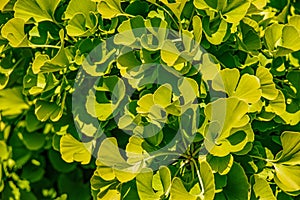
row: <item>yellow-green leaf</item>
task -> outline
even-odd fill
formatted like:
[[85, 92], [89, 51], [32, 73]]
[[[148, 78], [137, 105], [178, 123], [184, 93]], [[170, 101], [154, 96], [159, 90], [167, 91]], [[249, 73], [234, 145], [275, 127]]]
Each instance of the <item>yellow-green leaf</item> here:
[[87, 143], [84, 143], [77, 140], [70, 134], [66, 134], [61, 137], [60, 144], [60, 149], [61, 155], [63, 160], [69, 163], [74, 162], [74, 161], [81, 162], [81, 164], [87, 164], [90, 162], [91, 158], [92, 144], [91, 142]]
[[114, 17], [116, 17], [123, 14], [123, 11], [121, 7], [121, 1], [119, 0], [100, 0], [98, 4], [98, 11], [101, 15], [103, 18], [110, 19]]
[[27, 47], [28, 45], [27, 35], [25, 34], [24, 29], [25, 22], [23, 19], [19, 18], [14, 18], [12, 19], [11, 19], [3, 26], [1, 30], [1, 34], [4, 38], [8, 40], [10, 45], [13, 47]]
[[[22, 88], [18, 87], [13, 87], [15, 88], [9, 88], [1, 90], [0, 91], [0, 113], [4, 116], [18, 115], [22, 113], [24, 112], [22, 111], [29, 109], [29, 106], [25, 100], [24, 100], [22, 92]], [[0, 118], [1, 120], [1, 116]]]
[[54, 13], [60, 1], [61, 0], [25, 0], [27, 1], [22, 0], [18, 0], [15, 4], [14, 9], [16, 18], [22, 18], [26, 23], [29, 19], [33, 18], [35, 22], [47, 21], [53, 21], [54, 19]]
[[262, 91], [262, 97], [263, 97], [269, 100], [274, 100], [278, 95], [278, 90], [277, 90], [274, 82], [273, 81], [273, 77], [269, 70], [267, 68], [260, 66], [257, 68], [256, 75], [259, 78]]

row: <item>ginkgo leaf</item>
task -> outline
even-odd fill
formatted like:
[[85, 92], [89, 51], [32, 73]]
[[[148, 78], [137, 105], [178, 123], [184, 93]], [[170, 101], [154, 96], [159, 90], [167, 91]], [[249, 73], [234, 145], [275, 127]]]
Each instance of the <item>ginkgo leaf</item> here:
[[210, 123], [212, 124], [208, 124], [207, 128], [205, 131], [205, 137], [204, 144], [206, 148], [210, 153], [211, 154], [218, 157], [224, 157], [231, 153], [242, 151], [245, 146], [246, 146], [248, 142], [253, 142], [254, 140], [254, 135], [253, 131], [250, 126], [247, 125], [244, 127], [236, 129], [231, 129], [233, 130], [229, 133], [223, 133], [220, 131], [220, 127], [216, 126], [216, 123]]
[[168, 28], [167, 30], [168, 25], [163, 19], [156, 17], [155, 18], [147, 19], [145, 21], [145, 25], [146, 29], [151, 33], [149, 34], [144, 34], [141, 38], [141, 46], [146, 49], [150, 51], [153, 51], [161, 49], [164, 42], [165, 42], [168, 32]]
[[276, 156], [274, 161], [271, 161], [275, 169], [275, 174], [274, 178], [275, 182], [281, 189], [290, 194], [294, 196], [300, 194], [300, 168], [299, 164], [300, 156], [300, 133], [298, 132], [284, 131], [281, 136], [281, 141], [283, 150], [279, 152]]
[[226, 92], [229, 96], [236, 97], [246, 102], [246, 103], [253, 104], [259, 101], [262, 95], [261, 87], [259, 79], [255, 76], [247, 74], [242, 75], [240, 79], [240, 72], [236, 69], [225, 69], [221, 71], [215, 77], [212, 83], [212, 86], [215, 90], [220, 91]]
[[[202, 159], [198, 159], [198, 160], [200, 167], [200, 176], [202, 180], [203, 186], [203, 188], [201, 188], [203, 195], [203, 199], [214, 199], [215, 193], [215, 182], [213, 173], [211, 167], [206, 161]], [[202, 196], [201, 194], [200, 197]]]
[[260, 83], [258, 78], [252, 75], [246, 74], [244, 74], [241, 78], [239, 83], [233, 96], [237, 96], [239, 99], [243, 100], [248, 103], [255, 103], [261, 99], [262, 93], [260, 89]]
[[207, 105], [205, 109], [205, 113], [209, 121], [217, 121], [219, 124], [221, 129], [224, 133], [229, 131], [233, 128], [237, 128], [245, 126], [249, 121], [250, 119], [248, 115], [247, 116], [248, 109], [248, 105], [243, 101], [242, 101], [235, 97], [229, 97], [231, 98], [223, 99], [219, 99]]
[[33, 18], [35, 22], [48, 21], [54, 21], [54, 13], [57, 8], [59, 4], [60, 0], [29, 0], [25, 1], [21, 0], [18, 0], [15, 4], [14, 9], [15, 13], [15, 17], [20, 18], [22, 18], [26, 23], [29, 19]]
[[226, 22], [234, 24], [238, 24], [245, 16], [252, 2], [248, 0], [242, 1], [237, 0], [229, 1], [220, 0], [212, 2], [207, 0], [196, 0], [194, 3], [195, 7], [199, 9], [203, 9], [216, 12], [221, 12], [223, 16], [223, 18]]
[[[287, 158], [293, 158], [299, 154], [300, 156], [300, 142], [299, 144], [300, 138], [300, 133], [298, 132], [284, 131], [286, 132], [282, 133], [281, 138], [282, 148], [283, 148], [282, 152], [276, 155], [276, 162], [287, 162]], [[297, 164], [297, 162], [293, 163], [296, 164]]]
[[69, 21], [67, 27], [66, 25], [67, 33], [68, 35], [73, 36], [88, 36], [92, 34], [96, 31], [96, 27], [98, 23], [98, 19], [93, 12], [86, 16], [82, 13], [77, 13], [79, 14], [74, 15], [72, 19]]
[[64, 47], [64, 31], [62, 30], [60, 30], [59, 34], [61, 42], [61, 46], [58, 52], [57, 53], [51, 60], [47, 54], [41, 54], [39, 51], [36, 55], [36, 57], [32, 64], [32, 70], [34, 74], [37, 74], [41, 72], [43, 73], [48, 72], [54, 72], [59, 71], [65, 68], [66, 68], [69, 63], [69, 60], [66, 54]]
[[[0, 144], [0, 148], [1, 146], [0, 151], [0, 158], [2, 161], [8, 159], [9, 157], [10, 152], [9, 151], [5, 142], [6, 141], [2, 141], [1, 139]], [[0, 176], [1, 178], [1, 174], [0, 172]]]
[[[111, 117], [114, 111], [117, 112], [116, 109], [117, 109], [119, 104], [123, 99], [125, 96], [125, 87], [124, 83], [121, 79], [116, 76], [108, 76], [110, 77], [106, 77], [102, 78], [99, 84], [96, 89], [97, 91], [92, 90], [92, 89], [88, 91], [88, 95], [86, 97], [85, 106], [87, 113], [94, 117], [97, 117], [100, 121], [104, 121]], [[109, 92], [114, 100], [110, 99], [107, 99], [106, 94], [106, 92]], [[97, 98], [97, 96], [101, 96], [101, 98]]]
[[197, 46], [195, 41], [194, 40], [194, 36], [191, 32], [184, 30], [183, 30], [181, 35], [177, 36], [178, 38], [175, 40], [166, 39], [162, 46], [161, 51], [161, 58], [167, 65], [172, 67], [176, 69], [178, 71], [182, 72], [184, 69], [186, 62], [191, 62], [197, 57], [201, 55], [201, 51], [199, 50], [199, 46]]
[[223, 16], [227, 22], [235, 24], [238, 24], [245, 16], [251, 4], [251, 1], [249, 0], [242, 1], [236, 0], [232, 0], [234, 1], [227, 1], [228, 4], [227, 5], [222, 11]]
[[195, 200], [199, 199], [203, 200], [205, 199], [210, 200], [214, 199], [215, 194], [215, 190], [214, 177], [211, 168], [207, 162], [202, 160], [199, 160], [200, 168], [200, 172], [199, 172], [201, 180], [198, 180], [202, 182], [201, 187], [203, 187], [204, 188], [200, 188], [200, 184], [196, 183], [190, 191], [187, 191], [185, 187], [180, 178], [176, 177], [172, 180], [171, 188], [170, 193], [170, 199], [174, 200], [178, 200], [183, 198], [188, 199]]
[[[299, 30], [298, 30], [293, 26], [285, 25], [282, 31], [282, 47], [286, 48], [287, 49], [291, 49], [292, 51], [296, 51], [300, 50], [300, 44], [296, 41], [299, 41], [300, 37]], [[289, 37], [292, 35], [293, 35], [293, 37]]]
[[60, 141], [60, 149], [61, 155], [63, 160], [69, 163], [74, 161], [81, 162], [81, 164], [87, 164], [90, 162], [91, 158], [92, 144], [91, 142], [87, 143], [84, 143], [77, 140], [71, 135], [69, 134], [65, 134], [67, 135], [63, 135]]
[[1, 35], [8, 40], [11, 46], [14, 47], [27, 47], [28, 45], [28, 41], [27, 36], [24, 31], [24, 28], [25, 22], [23, 19], [19, 18], [12, 18], [14, 19], [10, 19], [2, 28], [1, 31]]
[[269, 49], [273, 51], [277, 46], [280, 39], [282, 35], [282, 30], [284, 26], [285, 25], [279, 24], [273, 23], [275, 24], [273, 24], [266, 28], [264, 37], [265, 37], [266, 44]]
[[167, 108], [172, 112], [171, 106], [172, 96], [172, 86], [169, 84], [163, 84], [153, 93], [155, 94], [147, 94], [141, 97], [137, 102], [138, 107], [136, 109], [138, 113], [145, 115], [152, 119], [154, 119], [158, 121], [165, 121], [165, 119], [166, 115], [163, 113], [167, 112], [164, 110]]
[[167, 167], [163, 166], [161, 167], [160, 167], [156, 174], [153, 175], [153, 173], [151, 169], [146, 169], [139, 174], [136, 178], [137, 189], [139, 196], [141, 200], [147, 200], [156, 199], [158, 200], [162, 198], [160, 197], [164, 195], [168, 192], [171, 185], [171, 173], [170, 171]]
[[9, 0], [4, 0], [0, 2], [0, 11], [4, 11], [3, 10], [5, 7], [9, 2]]
[[[178, 81], [178, 89], [179, 89], [182, 97], [184, 101], [183, 103], [187, 105], [188, 104], [193, 102], [200, 96], [199, 91], [199, 86], [197, 82], [193, 79], [189, 78], [183, 78]], [[184, 110], [183, 111], [184, 113]]]
[[114, 138], [106, 138], [102, 143], [99, 149], [96, 163], [98, 167], [97, 170], [100, 176], [105, 179], [107, 180], [111, 180], [115, 178], [115, 177], [121, 182], [127, 182], [131, 180], [136, 177], [136, 176], [140, 171], [143, 165], [143, 163], [139, 162], [134, 165], [130, 165], [121, 155], [118, 146], [116, 138], [112, 137]]
[[175, 0], [175, 2], [169, 3], [169, 1], [165, 0], [159, 0], [162, 2], [172, 11], [177, 18], [178, 19], [180, 19], [181, 14], [184, 7], [187, 1], [188, 0]]
[[[225, 20], [221, 20], [220, 24], [217, 30], [215, 30], [217, 31], [211, 34], [208, 34], [208, 32], [205, 28], [203, 29], [206, 37], [209, 42], [215, 45], [218, 45], [222, 43], [224, 38], [225, 38], [227, 32], [228, 26], [227, 22]], [[205, 23], [204, 21], [203, 23]], [[204, 28], [204, 25], [203, 26]]]
[[258, 198], [262, 200], [276, 200], [276, 199], [268, 182], [264, 179], [258, 175], [256, 174], [254, 174], [251, 178], [253, 181], [254, 182], [253, 187], [253, 191], [255, 194], [256, 198]]
[[300, 167], [295, 165], [289, 166], [284, 165], [280, 164], [274, 164], [275, 172], [274, 180], [277, 185], [283, 190], [291, 195], [296, 196], [300, 193], [299, 177], [300, 173]]
[[163, 107], [164, 108], [170, 105], [172, 96], [172, 89], [171, 85], [167, 84], [165, 84], [161, 86], [154, 92], [153, 97], [153, 101], [154, 103], [159, 105]]
[[265, 109], [267, 112], [272, 112], [280, 116], [286, 111], [286, 103], [285, 98], [282, 92], [280, 91], [279, 90], [277, 97], [274, 99], [270, 101], [269, 100], [269, 104], [265, 107]]
[[221, 68], [220, 63], [219, 64], [217, 60], [212, 54], [206, 53], [204, 53], [202, 57], [202, 64], [200, 68], [200, 71], [203, 77], [202, 77], [205, 81], [212, 80], [216, 77], [219, 72]]
[[193, 32], [195, 39], [195, 41], [199, 44], [200, 44], [202, 37], [202, 22], [200, 17], [198, 16], [194, 16], [193, 19], [193, 30], [194, 28]]
[[229, 95], [231, 96], [233, 95], [237, 85], [240, 78], [240, 74], [238, 69], [224, 69], [219, 72], [219, 74], [218, 76], [217, 74], [212, 83], [213, 88], [216, 90], [225, 92]]
[[261, 66], [257, 68], [256, 75], [259, 78], [262, 92], [262, 97], [263, 97], [269, 100], [274, 100], [278, 95], [278, 90], [277, 90], [274, 82], [272, 81], [273, 77], [269, 70], [266, 68]]
[[4, 116], [16, 115], [20, 114], [25, 110], [29, 109], [29, 105], [28, 104], [25, 100], [22, 93], [22, 88], [18, 87], [13, 87], [15, 88], [9, 88], [1, 90], [0, 91], [0, 113]]
[[129, 142], [126, 147], [126, 154], [128, 158], [127, 162], [130, 164], [136, 164], [136, 163], [141, 161], [147, 157], [149, 157], [148, 153], [143, 149], [142, 144], [144, 141], [143, 139], [136, 136], [133, 136], [129, 138]]
[[37, 119], [43, 122], [48, 121], [46, 120], [50, 119], [53, 121], [58, 121], [61, 117], [63, 113], [63, 108], [55, 103], [56, 102], [49, 102], [42, 100], [38, 100], [35, 106], [35, 113], [37, 117]]
[[123, 11], [121, 7], [121, 1], [119, 0], [102, 0], [98, 1], [98, 11], [104, 19], [105, 18], [110, 19], [119, 15], [123, 14]]
[[[218, 2], [217, 1], [213, 2], [212, 2], [205, 0], [197, 0], [193, 2], [195, 3], [194, 4], [196, 8], [201, 9], [210, 9], [214, 11], [218, 11], [216, 9], [218, 8], [218, 4], [217, 6]], [[224, 5], [224, 1], [220, 1], [223, 3]]]
[[136, 16], [138, 17], [131, 18], [122, 22], [122, 23], [118, 28], [119, 35], [118, 33], [114, 38], [114, 42], [117, 44], [121, 44], [133, 47], [136, 40], [141, 37], [146, 33], [145, 24], [145, 20], [140, 16]]
[[105, 192], [105, 195], [97, 198], [97, 199], [101, 200], [99, 199], [104, 200], [120, 200], [121, 196], [121, 193], [117, 190], [108, 190], [106, 194]]
[[114, 58], [116, 54], [116, 49], [108, 50], [107, 45], [111, 45], [104, 42], [95, 47], [82, 62], [82, 69], [91, 76], [95, 76], [97, 77], [102, 76], [110, 72], [110, 70], [112, 67], [112, 62], [114, 62]]
[[64, 18], [67, 19], [71, 19], [76, 15], [81, 13], [82, 14], [87, 18], [89, 16], [90, 12], [96, 11], [96, 3], [90, 0], [71, 0], [64, 14]]
[[218, 172], [220, 175], [224, 175], [228, 173], [232, 167], [233, 161], [234, 160], [232, 155], [230, 154], [224, 157], [220, 157], [214, 156], [209, 154], [206, 158], [207, 161], [211, 167], [214, 172]]
[[223, 191], [221, 192], [225, 195], [225, 199], [248, 199], [249, 197], [250, 184], [248, 183], [248, 179], [242, 166], [238, 163], [234, 162], [230, 171], [227, 175], [227, 183], [225, 187], [223, 187]]
[[105, 120], [109, 118], [112, 115], [113, 111], [112, 103], [111, 102], [103, 103], [99, 103], [96, 101], [96, 97], [94, 92], [90, 90], [88, 95], [87, 98], [85, 106], [87, 111], [91, 116], [99, 118], [99, 120]]
[[[186, 189], [182, 182], [180, 178], [176, 177], [172, 180], [172, 183], [170, 193], [170, 200], [178, 200], [182, 199], [197, 200], [197, 195], [190, 194]], [[199, 192], [200, 188], [198, 184], [197, 184], [193, 187], [197, 187], [197, 188]]]
[[164, 42], [161, 53], [162, 60], [169, 66], [173, 66], [179, 58], [180, 54], [180, 53], [175, 45], [172, 41], [168, 40]]
[[138, 100], [138, 102], [137, 103], [139, 107], [137, 107], [137, 112], [138, 112], [142, 114], [148, 114], [148, 113], [153, 105], [154, 105], [154, 101], [153, 96], [152, 94], [147, 94], [143, 96]]

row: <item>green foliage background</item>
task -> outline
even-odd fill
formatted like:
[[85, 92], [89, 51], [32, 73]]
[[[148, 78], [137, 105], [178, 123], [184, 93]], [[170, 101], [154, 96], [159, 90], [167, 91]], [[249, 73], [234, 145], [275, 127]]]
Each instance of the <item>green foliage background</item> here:
[[[25, 200], [44, 199], [70, 200], [101, 199], [240, 199], [277, 199], [286, 200], [299, 198], [300, 189], [300, 3], [296, 0], [146, 0], [138, 0], [0, 0], [0, 196], [0, 200], [17, 199]], [[102, 69], [93, 74], [93, 66], [86, 66], [85, 70], [94, 76], [102, 75], [106, 77], [97, 94], [105, 99], [91, 99], [96, 102], [98, 112], [90, 114], [98, 119], [104, 133], [97, 135], [88, 128], [83, 138], [77, 134], [72, 113], [72, 97], [76, 75], [85, 58], [99, 43], [116, 34], [142, 27], [148, 29], [152, 26], [170, 29], [187, 35], [207, 51], [194, 63], [190, 63], [176, 55], [145, 45], [145, 49], [124, 55], [116, 60], [109, 60], [109, 56], [102, 59]], [[112, 93], [110, 86], [121, 83], [120, 75], [131, 75], [129, 70], [136, 64], [147, 63], [161, 63], [179, 72], [195, 87], [198, 102], [189, 102], [194, 111], [199, 110], [203, 119], [193, 136], [193, 141], [173, 164], [161, 167], [156, 171], [149, 169], [138, 169], [130, 173], [111, 169], [112, 165], [132, 166], [135, 161], [143, 161], [149, 152], [162, 147], [169, 140], [170, 134], [178, 129], [178, 119], [186, 113], [180, 111], [189, 100], [182, 104], [168, 85], [140, 87], [135, 95], [139, 98], [130, 101], [124, 114], [129, 124], [115, 122], [112, 117], [113, 110], [107, 109], [111, 102], [104, 92]], [[149, 124], [163, 119], [167, 126], [154, 137], [145, 139], [137, 135], [131, 137], [121, 132], [118, 127], [129, 128], [132, 123], [144, 124], [144, 117]], [[223, 106], [225, 102], [228, 110], [223, 128], [219, 128], [222, 119], [210, 110], [213, 106]], [[187, 47], [184, 51], [167, 40], [158, 42], [191, 57], [195, 57]], [[215, 65], [219, 70], [203, 77], [199, 73], [201, 66]], [[105, 133], [108, 138], [101, 142], [99, 151], [89, 139]], [[132, 45], [138, 39], [137, 35], [119, 39], [120, 45]], [[210, 99], [209, 82], [214, 91], [226, 94], [226, 98]], [[166, 110], [167, 118], [158, 114], [159, 108]], [[126, 149], [126, 156], [120, 154], [117, 147]], [[76, 123], [86, 124], [74, 115]], [[183, 134], [181, 140], [188, 140], [188, 136]], [[203, 150], [208, 152], [203, 156], [198, 154]], [[98, 159], [91, 156], [90, 152], [94, 152]], [[154, 106], [158, 110], [151, 110], [149, 105]], [[157, 98], [164, 99], [161, 103]], [[138, 85], [140, 80], [133, 84]]]

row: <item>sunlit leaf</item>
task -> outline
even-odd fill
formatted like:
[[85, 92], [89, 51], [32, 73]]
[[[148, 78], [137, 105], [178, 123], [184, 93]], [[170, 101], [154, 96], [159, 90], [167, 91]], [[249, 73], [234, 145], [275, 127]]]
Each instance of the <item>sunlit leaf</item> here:
[[[282, 189], [286, 192], [291, 193], [289, 194], [295, 195], [299, 194], [300, 190], [300, 179], [299, 181], [300, 173], [300, 168], [299, 164], [300, 154], [300, 132], [293, 132], [287, 131], [281, 134], [281, 141], [283, 150], [277, 154], [273, 163], [275, 170], [275, 175], [274, 179], [276, 184]], [[297, 194], [292, 194], [295, 193]]]
[[90, 0], [71, 0], [64, 14], [66, 19], [71, 19], [76, 15], [81, 13], [87, 18], [90, 13], [91, 12], [96, 11], [96, 3]]
[[9, 41], [11, 46], [14, 47], [27, 47], [28, 45], [27, 35], [25, 34], [24, 29], [25, 22], [23, 19], [19, 18], [14, 18], [10, 20], [2, 27], [1, 31], [1, 35]]
[[61, 43], [62, 43], [60, 48], [56, 55], [52, 58], [50, 59], [48, 55], [46, 54], [37, 53], [34, 61], [32, 64], [32, 69], [35, 74], [42, 72], [42, 73], [49, 72], [53, 72], [61, 70], [65, 68], [66, 68], [69, 63], [69, 61], [64, 48], [64, 31], [62, 30], [60, 30], [59, 35], [60, 35]]
[[123, 11], [121, 7], [121, 1], [119, 0], [100, 0], [98, 4], [98, 12], [100, 13], [103, 18], [107, 18], [109, 19], [123, 14]]
[[54, 13], [60, 1], [61, 0], [30, 0], [26, 1], [18, 0], [15, 4], [14, 9], [15, 13], [15, 17], [20, 18], [22, 18], [26, 23], [29, 19], [33, 18], [35, 22], [46, 21], [46, 20], [53, 21], [54, 19]]
[[213, 122], [213, 121], [217, 121], [221, 127], [222, 132], [227, 132], [227, 131], [232, 129], [233, 128], [237, 128], [245, 126], [249, 121], [250, 120], [248, 116], [247, 117], [248, 108], [247, 104], [243, 101], [240, 100], [235, 97], [230, 97], [232, 98], [224, 99], [219, 99], [207, 105], [205, 109], [205, 113], [208, 119]]
[[219, 72], [221, 73], [215, 77], [213, 81], [212, 85], [215, 90], [226, 92], [229, 96], [236, 97], [248, 103], [256, 103], [261, 97], [262, 93], [260, 87], [261, 87], [259, 79], [253, 75], [245, 74], [240, 77], [240, 72], [236, 69], [225, 69]]
[[30, 107], [29, 106], [24, 99], [23, 95], [22, 94], [22, 88], [18, 87], [13, 87], [15, 88], [1, 90], [0, 93], [0, 109], [1, 113], [3, 116], [16, 115], [21, 114], [23, 111], [28, 109]]
[[87, 164], [90, 162], [91, 158], [91, 153], [92, 143], [84, 143], [77, 140], [71, 135], [69, 134], [65, 134], [67, 135], [63, 135], [60, 141], [60, 149], [61, 155], [63, 160], [69, 163], [74, 161], [81, 162], [81, 164]]
[[230, 23], [236, 24], [240, 22], [243, 19], [247, 12], [250, 6], [251, 2], [252, 1], [247, 0], [243, 1], [235, 0], [231, 1], [227, 1], [227, 5], [222, 11], [222, 13], [226, 21]]
[[[215, 45], [218, 45], [222, 43], [224, 38], [225, 38], [227, 32], [228, 26], [228, 25], [225, 20], [221, 20], [221, 21], [218, 28], [215, 33], [210, 34], [207, 32], [209, 31], [204, 28], [204, 32], [206, 37], [209, 42]], [[207, 22], [202, 22], [205, 23]], [[203, 25], [204, 27], [204, 24]]]
[[178, 19], [180, 19], [181, 14], [184, 7], [187, 1], [188, 0], [175, 0], [175, 2], [170, 3], [166, 0], [159, 0], [162, 2], [172, 11], [177, 18]]
[[257, 68], [256, 75], [259, 78], [262, 92], [262, 97], [263, 97], [269, 100], [274, 100], [278, 95], [278, 90], [277, 90], [274, 82], [272, 81], [273, 77], [269, 70], [266, 68], [261, 66]]
[[129, 165], [121, 155], [115, 138], [106, 138], [102, 143], [99, 149], [98, 154], [97, 162], [98, 169], [97, 169], [99, 174], [103, 179], [107, 180], [111, 180], [115, 178], [115, 177], [121, 182], [126, 182], [132, 180], [139, 172], [142, 164], [138, 163], [134, 163], [137, 165]]
[[255, 194], [256, 198], [258, 198], [264, 200], [276, 200], [276, 199], [272, 191], [268, 182], [264, 179], [258, 175], [253, 175], [252, 179], [254, 183], [253, 186], [253, 190]]
[[141, 200], [145, 200], [156, 199], [158, 200], [169, 191], [171, 184], [171, 175], [170, 171], [167, 167], [163, 166], [162, 166], [156, 174], [154, 176], [150, 169], [143, 171], [136, 177], [138, 193]]

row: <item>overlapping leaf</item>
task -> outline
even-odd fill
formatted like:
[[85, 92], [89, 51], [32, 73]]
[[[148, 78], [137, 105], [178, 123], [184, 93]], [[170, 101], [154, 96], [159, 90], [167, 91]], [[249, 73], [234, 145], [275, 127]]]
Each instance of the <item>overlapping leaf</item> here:
[[60, 0], [47, 0], [43, 1], [39, 0], [30, 0], [26, 1], [18, 0], [15, 4], [14, 9], [15, 13], [15, 17], [20, 18], [21, 18], [26, 22], [32, 19], [36, 22], [45, 21], [51, 21], [55, 20], [54, 18], [54, 14], [56, 9], [60, 2]]
[[236, 97], [246, 102], [247, 103], [255, 103], [260, 99], [262, 95], [260, 82], [258, 78], [252, 75], [246, 74], [240, 76], [240, 72], [236, 69], [223, 69], [214, 79], [212, 85], [215, 90], [220, 91], [226, 92], [229, 96]]

